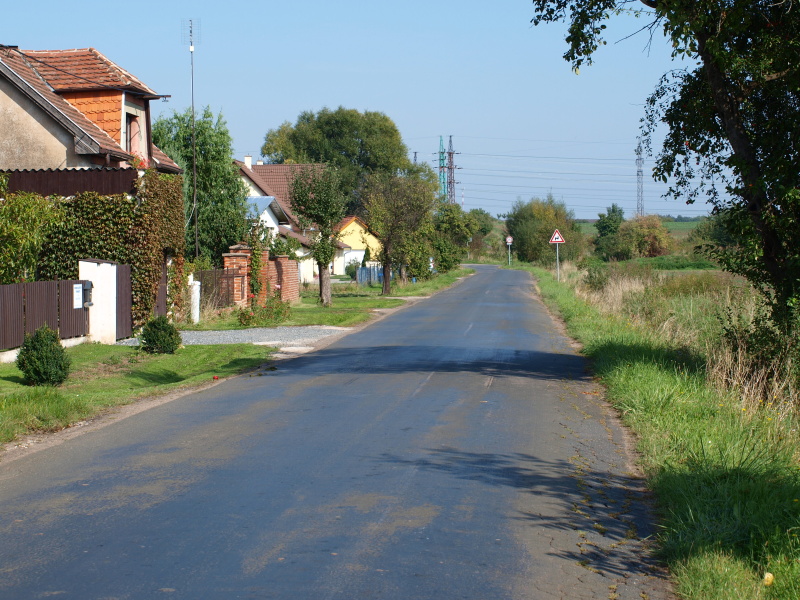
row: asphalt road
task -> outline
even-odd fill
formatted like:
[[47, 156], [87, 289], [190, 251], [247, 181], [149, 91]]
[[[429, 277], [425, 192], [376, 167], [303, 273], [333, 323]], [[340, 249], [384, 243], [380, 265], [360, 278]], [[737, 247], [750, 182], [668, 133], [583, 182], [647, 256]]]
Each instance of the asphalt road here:
[[666, 598], [665, 583], [651, 563], [644, 538], [651, 533], [640, 482], [631, 472], [624, 438], [580, 359], [532, 294], [532, 280], [524, 273], [482, 266], [476, 274], [448, 290], [399, 311], [320, 350], [277, 364], [278, 369], [235, 379], [164, 404], [23, 457], [0, 463], [0, 599], [221, 599], [244, 598], [381, 600]]

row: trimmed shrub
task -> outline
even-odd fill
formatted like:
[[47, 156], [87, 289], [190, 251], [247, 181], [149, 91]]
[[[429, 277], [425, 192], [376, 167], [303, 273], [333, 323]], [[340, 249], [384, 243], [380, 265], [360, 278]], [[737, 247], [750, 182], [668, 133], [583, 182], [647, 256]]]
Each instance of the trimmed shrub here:
[[21, 347], [16, 361], [16, 365], [25, 377], [26, 381], [32, 385], [46, 385], [57, 386], [64, 382], [68, 377], [71, 361], [65, 350], [61, 344], [57, 333], [46, 325], [42, 325], [33, 335], [27, 334]]
[[173, 354], [180, 346], [182, 342], [180, 334], [176, 327], [168, 321], [165, 316], [161, 315], [150, 320], [143, 328], [140, 338], [140, 347], [146, 352], [153, 354]]

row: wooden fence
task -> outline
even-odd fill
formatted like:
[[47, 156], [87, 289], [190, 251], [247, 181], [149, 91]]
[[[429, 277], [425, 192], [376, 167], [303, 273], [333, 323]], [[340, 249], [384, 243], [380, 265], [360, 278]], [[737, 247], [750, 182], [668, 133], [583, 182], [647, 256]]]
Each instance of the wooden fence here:
[[[12, 349], [22, 345], [25, 333], [31, 333], [45, 324], [58, 333], [62, 339], [85, 336], [88, 332], [88, 312], [83, 306], [83, 280], [67, 280], [0, 285], [0, 350]], [[80, 308], [75, 308], [76, 303]]]

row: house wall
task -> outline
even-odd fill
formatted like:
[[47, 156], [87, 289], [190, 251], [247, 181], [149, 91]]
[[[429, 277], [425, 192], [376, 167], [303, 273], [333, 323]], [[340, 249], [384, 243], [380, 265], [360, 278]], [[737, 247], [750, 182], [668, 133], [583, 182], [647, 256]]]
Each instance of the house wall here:
[[363, 251], [369, 246], [371, 256], [374, 260], [378, 255], [381, 249], [381, 245], [378, 239], [367, 230], [362, 227], [357, 221], [353, 221], [342, 230], [340, 236], [341, 241], [351, 247], [352, 250], [362, 250], [361, 256], [363, 257]]
[[298, 260], [298, 274], [299, 282], [312, 284], [317, 280], [315, 276], [317, 272], [316, 263], [308, 253], [307, 249], [303, 248], [302, 250], [297, 252]]
[[23, 169], [58, 169], [96, 166], [89, 160], [75, 153], [75, 144], [73, 136], [5, 79], [0, 77], [0, 169], [8, 170]]
[[60, 95], [78, 109], [89, 119], [111, 136], [123, 149], [126, 144], [122, 140], [122, 124], [124, 119], [123, 110], [123, 92], [114, 90], [92, 90], [88, 91], [65, 92]]
[[274, 230], [272, 234], [277, 234], [279, 224], [273, 212], [268, 208], [261, 213], [259, 218], [262, 224], [269, 229]]

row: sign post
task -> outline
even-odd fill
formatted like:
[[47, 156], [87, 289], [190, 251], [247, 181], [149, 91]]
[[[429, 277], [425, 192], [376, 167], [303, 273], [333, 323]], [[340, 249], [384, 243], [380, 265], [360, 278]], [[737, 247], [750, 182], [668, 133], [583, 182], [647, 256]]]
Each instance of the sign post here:
[[560, 233], [558, 229], [556, 229], [551, 237], [549, 243], [555, 244], [556, 248], [556, 263], [557, 281], [561, 282], [560, 281], [560, 271], [559, 248], [559, 244], [565, 243], [565, 239], [563, 237]]
[[513, 242], [513, 238], [511, 236], [507, 236], [506, 238], [506, 242], [508, 251], [508, 266], [510, 266], [511, 262], [511, 260], [510, 249]]

